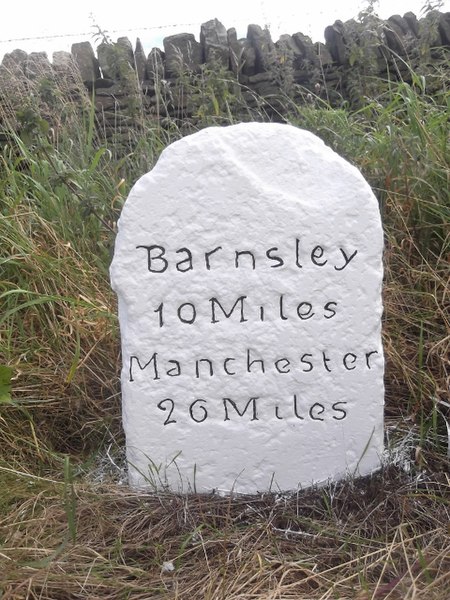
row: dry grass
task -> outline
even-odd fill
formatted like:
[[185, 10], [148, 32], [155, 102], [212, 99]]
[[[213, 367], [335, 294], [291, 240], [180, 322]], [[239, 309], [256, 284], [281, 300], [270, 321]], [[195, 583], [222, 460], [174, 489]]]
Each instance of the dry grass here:
[[32, 480], [16, 475], [30, 489], [25, 500], [17, 501], [7, 517], [0, 521], [3, 600], [22, 598], [47, 600], [81, 598], [100, 599], [115, 598], [282, 599], [374, 598], [444, 600], [450, 582], [449, 479], [442, 474], [406, 476], [392, 467], [372, 478], [289, 495], [225, 498], [204, 495], [192, 496], [132, 494], [127, 488], [112, 484], [100, 486], [82, 482], [73, 486], [76, 509], [76, 535], [72, 542], [68, 529], [64, 484], [45, 480]]
[[[444, 103], [440, 106], [408, 86], [399, 85], [387, 101], [374, 103], [358, 114], [316, 106], [296, 107], [291, 120], [313, 131], [363, 170], [379, 197], [385, 230], [384, 343], [387, 362], [386, 385], [386, 467], [373, 477], [290, 494], [232, 497], [135, 494], [125, 486], [118, 374], [120, 361], [115, 299], [109, 287], [107, 271], [113, 240], [111, 230], [127, 190], [144, 164], [150, 168], [162, 146], [161, 140], [180, 133], [171, 123], [159, 138], [150, 128], [134, 140], [133, 155], [115, 162], [116, 148], [100, 148], [88, 95], [69, 74], [64, 91], [49, 77], [9, 86], [0, 120], [7, 134], [0, 158], [0, 364], [13, 368], [12, 399], [0, 401], [0, 600], [26, 600], [187, 598], [194, 599], [276, 599], [443, 600], [448, 598], [450, 565], [448, 419], [449, 398], [450, 312], [448, 123]], [[67, 92], [74, 98], [83, 96], [84, 113], [76, 112]]]

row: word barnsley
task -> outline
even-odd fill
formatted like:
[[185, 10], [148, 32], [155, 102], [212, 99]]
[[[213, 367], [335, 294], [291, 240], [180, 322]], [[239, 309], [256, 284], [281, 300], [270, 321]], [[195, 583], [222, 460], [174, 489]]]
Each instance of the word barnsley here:
[[268, 266], [273, 269], [281, 268], [290, 263], [301, 270], [306, 262], [318, 267], [328, 266], [337, 271], [343, 271], [356, 256], [358, 249], [348, 250], [342, 247], [328, 251], [321, 245], [315, 245], [310, 249], [302, 251], [300, 238], [295, 237], [295, 250], [290, 257], [285, 253], [281, 254], [277, 246], [260, 251], [246, 249], [232, 250], [220, 245], [208, 251], [200, 253], [194, 259], [194, 251], [186, 247], [181, 247], [170, 253], [172, 255], [171, 264], [169, 262], [169, 252], [164, 246], [156, 244], [148, 245], [137, 245], [136, 249], [146, 250], [148, 271], [154, 273], [166, 273], [170, 266], [180, 272], [187, 272], [192, 271], [196, 268], [202, 268], [207, 270], [222, 269], [231, 267], [237, 269], [243, 268], [255, 270], [261, 266]]

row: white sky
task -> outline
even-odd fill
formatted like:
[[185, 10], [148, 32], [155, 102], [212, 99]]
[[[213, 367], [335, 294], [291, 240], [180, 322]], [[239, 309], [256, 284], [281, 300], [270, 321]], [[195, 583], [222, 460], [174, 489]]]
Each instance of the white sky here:
[[[252, 23], [270, 27], [274, 41], [283, 33], [291, 34], [299, 31], [312, 37], [314, 41], [323, 41], [323, 29], [337, 19], [346, 20], [355, 16], [368, 4], [362, 0], [310, 0], [306, 2], [299, 0], [223, 0], [219, 3], [203, 0], [188, 3], [184, 0], [169, 0], [165, 2], [138, 1], [130, 0], [116, 4], [115, 0], [76, 0], [71, 2], [40, 0], [20, 0], [16, 2], [2, 2], [0, 25], [0, 58], [15, 48], [20, 48], [28, 52], [45, 50], [51, 59], [54, 50], [70, 50], [71, 43], [88, 40], [95, 45], [94, 22], [115, 41], [120, 36], [127, 35], [133, 43], [139, 36], [147, 53], [154, 46], [161, 45], [163, 38], [174, 33], [188, 32], [195, 34], [198, 40], [201, 23], [216, 17], [228, 28], [236, 27], [239, 37], [245, 36], [247, 24]], [[412, 11], [419, 17], [426, 0], [380, 0], [376, 5], [377, 12], [381, 18]], [[450, 10], [450, 0], [444, 0], [441, 10], [445, 12]], [[55, 39], [22, 39], [60, 36]]]

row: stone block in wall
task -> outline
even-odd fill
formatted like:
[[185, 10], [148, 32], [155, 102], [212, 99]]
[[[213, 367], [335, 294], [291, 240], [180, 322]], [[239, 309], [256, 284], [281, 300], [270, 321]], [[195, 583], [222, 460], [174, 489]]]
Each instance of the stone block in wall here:
[[409, 11], [409, 12], [405, 13], [403, 18], [404, 18], [407, 23], [408, 23], [409, 29], [415, 37], [418, 37], [419, 33], [419, 24], [416, 16], [413, 12]]
[[136, 47], [134, 53], [134, 59], [135, 67], [137, 75], [139, 82], [143, 82], [147, 78], [146, 69], [146, 63], [147, 61], [144, 49], [141, 42], [139, 38], [137, 38], [136, 43]]
[[248, 86], [251, 90], [257, 94], [262, 97], [266, 97], [271, 95], [278, 94], [280, 90], [278, 82], [274, 78], [273, 74], [268, 72], [261, 72], [249, 77]]
[[279, 40], [275, 44], [277, 54], [278, 62], [283, 65], [289, 65], [295, 70], [304, 68], [304, 56], [292, 36], [285, 34], [280, 36]]
[[450, 46], [450, 12], [446, 12], [448, 13], [441, 14], [439, 20], [438, 25], [438, 29], [440, 34], [441, 40], [443, 45]]
[[209, 64], [218, 65], [226, 69], [230, 68], [230, 52], [228, 42], [228, 37], [226, 29], [222, 23], [215, 18], [201, 25], [200, 42], [202, 49], [202, 62]]
[[235, 28], [231, 28], [227, 30], [227, 36], [229, 51], [230, 63], [230, 67], [232, 71], [235, 75], [238, 75], [240, 71], [240, 46], [237, 39], [237, 33]]
[[146, 62], [146, 72], [148, 80], [153, 83], [156, 83], [164, 79], [164, 70], [165, 55], [159, 48], [155, 47], [151, 51], [148, 56]]
[[202, 58], [201, 51], [201, 47], [200, 43], [196, 41], [194, 34], [185, 33], [181, 33], [164, 38], [163, 43], [165, 55], [165, 75], [168, 77], [175, 77], [187, 72], [199, 72]]
[[333, 66], [333, 60], [329, 50], [326, 45], [320, 42], [314, 43], [314, 48], [318, 63], [319, 63], [322, 68], [327, 68]]
[[24, 76], [24, 64], [27, 58], [27, 53], [21, 50], [15, 50], [12, 52], [4, 55], [0, 68], [0, 96], [5, 96], [10, 98], [21, 97], [25, 92], [26, 80]]
[[311, 74], [309, 70], [305, 69], [298, 69], [293, 71], [292, 76], [295, 83], [303, 85], [310, 83], [310, 76]]
[[100, 71], [97, 59], [95, 56], [92, 46], [90, 42], [81, 42], [79, 43], [74, 43], [71, 48], [71, 52], [78, 67], [83, 82], [89, 87], [91, 87], [96, 79], [100, 78]]
[[80, 93], [84, 95], [85, 87], [81, 80], [79, 71], [72, 55], [70, 52], [62, 51], [53, 52], [52, 61], [52, 65], [55, 78], [56, 79], [61, 90], [70, 97], [75, 100], [82, 102], [80, 95]]
[[111, 95], [101, 95], [103, 96], [96, 95], [95, 100], [95, 109], [98, 111], [102, 111], [114, 109], [119, 107], [119, 103], [115, 97]]
[[111, 79], [100, 78], [95, 81], [94, 86], [95, 90], [99, 92], [100, 93], [104, 90], [108, 89], [115, 86], [117, 82], [116, 81]]
[[408, 20], [401, 16], [397, 14], [393, 15], [387, 19], [387, 22], [396, 26], [397, 29], [403, 36], [410, 35], [413, 33], [409, 24]]
[[239, 76], [240, 83], [245, 83], [244, 78], [256, 74], [256, 54], [255, 50], [247, 38], [237, 39], [237, 36], [235, 28], [231, 28], [227, 31], [229, 47], [231, 68], [234, 74]]
[[121, 59], [128, 61], [129, 64], [132, 65], [134, 64], [134, 56], [133, 47], [128, 37], [124, 36], [125, 37], [118, 37], [116, 45], [120, 49], [121, 53]]
[[118, 69], [116, 64], [115, 49], [114, 44], [106, 42], [102, 42], [97, 49], [98, 62], [100, 67], [103, 78], [113, 80], [118, 79]]
[[333, 59], [333, 61], [339, 65], [345, 65], [348, 61], [348, 56], [344, 34], [344, 24], [341, 20], [337, 20], [334, 24], [325, 28], [324, 36], [325, 38], [326, 44]]
[[371, 30], [364, 29], [360, 32], [359, 39], [359, 45], [364, 56], [364, 60], [367, 64], [375, 62], [378, 66], [376, 70], [380, 72], [385, 68], [386, 54], [383, 50], [383, 46], [385, 45], [385, 37], [383, 32], [379, 35]]
[[384, 28], [384, 33], [388, 47], [398, 55], [403, 56], [407, 54], [406, 34], [409, 30], [408, 22], [399, 15], [395, 15], [388, 18], [386, 22], [386, 26]]
[[256, 57], [256, 72], [258, 73], [268, 71], [272, 68], [276, 58], [276, 52], [275, 45], [272, 40], [268, 29], [262, 29], [259, 25], [253, 24], [249, 24], [247, 32], [247, 38], [251, 44], [255, 51]]
[[97, 50], [99, 66], [101, 70], [103, 77], [107, 79], [120, 80], [124, 80], [134, 75], [134, 55], [131, 43], [128, 39], [123, 37], [118, 39], [117, 43], [111, 43], [103, 42], [99, 45]]
[[71, 53], [66, 51], [57, 51], [53, 53], [52, 58], [52, 62], [53, 68], [56, 73], [69, 74], [73, 73], [76, 66], [73, 57]]
[[24, 63], [24, 72], [26, 77], [31, 80], [37, 79], [43, 77], [52, 77], [53, 73], [52, 67], [50, 63], [46, 52], [31, 52], [27, 57]]
[[24, 50], [16, 49], [10, 53], [6, 53], [4, 56], [1, 64], [5, 71], [10, 71], [11, 74], [17, 76], [24, 74], [24, 65], [27, 59], [28, 55]]
[[292, 38], [298, 48], [303, 60], [305, 60], [313, 64], [316, 62], [317, 58], [314, 47], [314, 45], [310, 37], [303, 34], [299, 32], [292, 34]]
[[436, 10], [428, 12], [425, 17], [419, 21], [419, 36], [429, 49], [444, 45], [441, 34], [441, 29], [439, 26], [442, 14]]

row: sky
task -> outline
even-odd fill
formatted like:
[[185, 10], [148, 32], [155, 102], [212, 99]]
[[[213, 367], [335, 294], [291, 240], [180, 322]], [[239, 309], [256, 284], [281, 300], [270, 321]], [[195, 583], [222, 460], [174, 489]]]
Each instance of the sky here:
[[[78, 0], [71, 2], [40, 0], [20, 0], [20, 2], [6, 2], [2, 7], [0, 25], [0, 57], [18, 47], [28, 52], [46, 51], [50, 59], [54, 50], [69, 50], [73, 42], [90, 41], [94, 46], [99, 39], [94, 35], [99, 29], [104, 32], [114, 41], [121, 36], [127, 36], [134, 43], [139, 36], [147, 53], [155, 46], [162, 46], [162, 39], [168, 35], [185, 32], [194, 33], [198, 40], [201, 23], [217, 17], [227, 28], [236, 27], [239, 37], [245, 37], [248, 23], [253, 23], [269, 27], [275, 42], [282, 33], [292, 34], [299, 31], [309, 36], [315, 41], [323, 41], [323, 29], [338, 19], [345, 20], [355, 17], [369, 2], [360, 0], [310, 0], [306, 2], [299, 0], [223, 0], [219, 3], [208, 0], [200, 0], [188, 3], [184, 0], [171, 0], [167, 2], [146, 2], [130, 0], [116, 4], [110, 0]], [[411, 11], [419, 17], [424, 4], [438, 0], [379, 0], [375, 5], [376, 12], [382, 18]], [[443, 0], [441, 11], [450, 11], [450, 0]]]

